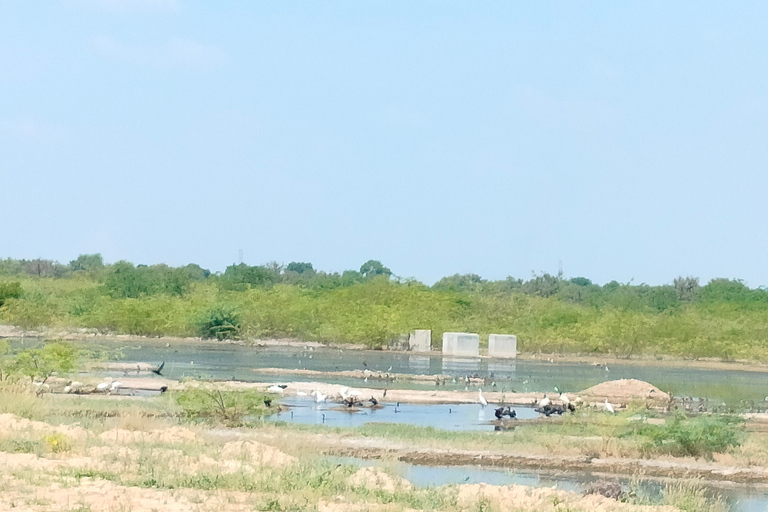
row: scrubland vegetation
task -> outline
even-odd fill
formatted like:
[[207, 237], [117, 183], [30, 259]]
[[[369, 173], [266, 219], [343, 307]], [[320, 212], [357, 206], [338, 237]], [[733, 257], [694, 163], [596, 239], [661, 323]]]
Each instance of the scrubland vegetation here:
[[375, 348], [389, 344], [416, 328], [432, 329], [435, 341], [446, 331], [480, 332], [483, 343], [490, 332], [518, 334], [520, 348], [527, 352], [604, 353], [625, 357], [642, 354], [735, 359], [768, 360], [768, 290], [750, 288], [738, 280], [715, 279], [702, 286], [695, 277], [679, 278], [669, 285], [657, 286], [614, 282], [600, 286], [583, 277], [541, 274], [526, 280], [511, 278], [489, 282], [473, 274], [445, 277], [431, 287], [413, 280], [398, 278], [379, 261], [367, 261], [360, 269], [331, 274], [316, 270], [308, 263], [273, 264], [262, 266], [232, 265], [222, 273], [212, 273], [194, 264], [176, 268], [160, 265], [149, 266], [120, 262], [106, 266], [99, 255], [83, 255], [66, 265], [46, 260], [0, 260], [0, 322], [27, 329], [50, 328], [90, 328], [102, 332], [157, 336], [161, 335], [237, 339], [284, 337], [340, 343], [361, 343]]

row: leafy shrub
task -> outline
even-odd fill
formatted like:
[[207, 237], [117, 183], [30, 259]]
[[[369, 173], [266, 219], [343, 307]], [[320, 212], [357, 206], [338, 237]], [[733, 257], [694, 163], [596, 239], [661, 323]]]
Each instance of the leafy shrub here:
[[0, 307], [2, 307], [7, 300], [13, 298], [20, 298], [22, 294], [22, 287], [20, 282], [16, 281], [0, 283]]
[[225, 307], [219, 307], [210, 310], [206, 313], [200, 327], [200, 335], [204, 338], [214, 338], [219, 340], [239, 338], [241, 327], [241, 322], [239, 316], [233, 309]]
[[191, 418], [214, 418], [229, 424], [240, 424], [246, 416], [262, 416], [268, 413], [268, 409], [265, 403], [265, 399], [269, 399], [269, 395], [255, 390], [245, 390], [237, 391], [206, 388], [193, 388], [173, 393], [173, 398], [182, 410], [184, 415]]
[[669, 454], [677, 456], [684, 456], [703, 457], [711, 460], [713, 453], [719, 453], [724, 452], [730, 448], [740, 446], [743, 441], [743, 433], [739, 427], [743, 420], [730, 417], [720, 417], [700, 416], [689, 418], [682, 414], [678, 414], [666, 424], [661, 426], [648, 426], [640, 427], [640, 434], [646, 435], [649, 439], [648, 443], [643, 447], [646, 454]]
[[76, 366], [78, 359], [78, 350], [73, 344], [61, 342], [51, 342], [38, 349], [27, 349], [17, 354], [8, 364], [10, 373], [15, 373], [32, 378], [40, 378], [45, 379], [55, 372], [64, 373], [71, 372]]

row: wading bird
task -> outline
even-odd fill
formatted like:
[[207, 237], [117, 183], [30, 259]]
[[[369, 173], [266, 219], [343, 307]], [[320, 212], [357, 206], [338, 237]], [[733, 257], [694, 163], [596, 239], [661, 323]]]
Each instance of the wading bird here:
[[487, 400], [485, 398], [482, 394], [482, 390], [480, 389], [479, 388], [478, 395], [478, 401], [481, 405], [483, 407], [487, 406], [488, 404]]

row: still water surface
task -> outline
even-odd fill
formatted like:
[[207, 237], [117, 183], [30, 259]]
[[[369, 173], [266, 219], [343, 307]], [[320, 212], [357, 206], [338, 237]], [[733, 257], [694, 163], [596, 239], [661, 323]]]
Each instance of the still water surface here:
[[[768, 394], [768, 372], [660, 366], [643, 363], [609, 364], [607, 368], [586, 363], [549, 362], [545, 361], [443, 358], [439, 355], [415, 355], [396, 352], [318, 348], [312, 350], [293, 347], [252, 347], [214, 343], [174, 344], [167, 348], [164, 343], [140, 340], [120, 346], [123, 362], [166, 362], [166, 376], [170, 378], [197, 377], [269, 382], [286, 381], [324, 381], [353, 386], [362, 384], [359, 379], [331, 377], [268, 374], [258, 373], [260, 368], [306, 369], [318, 371], [369, 370], [409, 374], [447, 374], [457, 378], [457, 383], [449, 381], [444, 389], [464, 389], [463, 376], [476, 374], [495, 383], [497, 390], [518, 391], [561, 391], [576, 392], [604, 381], [625, 378], [634, 378], [649, 382], [677, 396], [705, 397], [712, 401], [723, 401], [737, 405], [742, 400], [762, 401]], [[398, 382], [397, 388], [435, 389], [435, 384]], [[370, 381], [367, 386], [385, 388], [386, 383]]]

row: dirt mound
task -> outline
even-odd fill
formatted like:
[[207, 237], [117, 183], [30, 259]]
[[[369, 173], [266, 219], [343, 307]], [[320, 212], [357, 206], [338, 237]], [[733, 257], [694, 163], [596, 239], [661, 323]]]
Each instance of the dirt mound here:
[[112, 512], [116, 510], [128, 510], [136, 512], [149, 512], [161, 510], [165, 512], [246, 512], [253, 510], [253, 504], [246, 493], [233, 492], [219, 493], [190, 490], [175, 490], [171, 491], [122, 486], [105, 480], [92, 480], [86, 477], [63, 484], [55, 483], [30, 490], [28, 482], [7, 475], [3, 482], [4, 488], [0, 496], [0, 510], [18, 510], [24, 512], [41, 512], [51, 510], [87, 510], [95, 512]]
[[120, 429], [114, 429], [103, 432], [99, 437], [102, 440], [122, 443], [145, 442], [180, 443], [194, 441], [196, 437], [195, 433], [184, 427], [175, 426], [169, 428], [149, 431], [149, 432]]
[[251, 441], [239, 441], [226, 443], [221, 452], [221, 459], [234, 459], [243, 460], [252, 464], [259, 465], [266, 465], [274, 467], [284, 467], [291, 464], [297, 460], [295, 458], [271, 446], [257, 442]]
[[83, 439], [88, 436], [88, 432], [78, 425], [62, 425], [54, 426], [47, 423], [27, 419], [8, 413], [0, 414], [0, 434], [16, 433], [21, 431], [36, 432], [41, 434], [54, 432], [63, 434], [74, 439]]
[[459, 486], [458, 503], [462, 508], [471, 509], [476, 509], [479, 504], [485, 502], [495, 509], [504, 510], [535, 510], [541, 512], [556, 512], [566, 510], [588, 510], [592, 512], [680, 512], [676, 508], [669, 506], [648, 506], [632, 505], [594, 494], [583, 496], [574, 493], [547, 488], [534, 488], [520, 485], [498, 486], [479, 484], [469, 484]]
[[377, 468], [371, 467], [366, 467], [359, 470], [349, 478], [349, 482], [352, 486], [359, 487], [364, 487], [383, 490], [390, 493], [399, 490], [412, 488], [412, 484], [400, 477], [394, 477]]
[[591, 387], [579, 393], [582, 397], [607, 398], [611, 402], [626, 403], [633, 400], [642, 400], [665, 401], [669, 401], [669, 396], [658, 388], [650, 383], [635, 379], [619, 379], [621, 380], [608, 381]]

